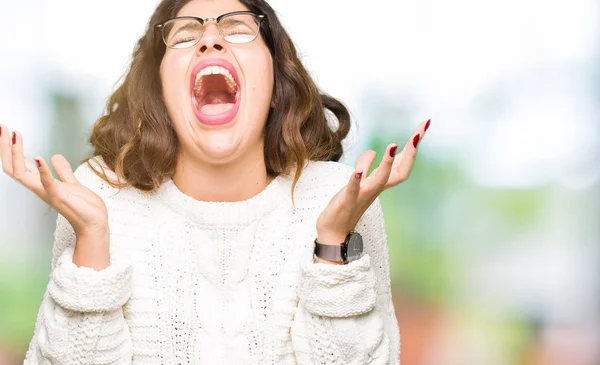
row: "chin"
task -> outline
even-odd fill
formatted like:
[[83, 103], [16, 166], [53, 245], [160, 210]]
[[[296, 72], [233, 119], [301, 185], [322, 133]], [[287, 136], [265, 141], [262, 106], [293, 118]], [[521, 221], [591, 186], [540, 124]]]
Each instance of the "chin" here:
[[238, 149], [232, 148], [221, 148], [217, 147], [217, 148], [204, 149], [204, 153], [208, 161], [214, 164], [225, 164], [235, 159], [238, 154]]
[[[196, 135], [194, 139], [195, 146], [194, 150], [202, 155], [201, 159], [205, 159], [213, 163], [225, 163], [231, 161], [241, 154], [240, 151], [243, 148], [240, 137], [236, 131], [231, 128], [225, 129], [217, 129], [196, 131]], [[234, 120], [231, 124], [235, 124]]]

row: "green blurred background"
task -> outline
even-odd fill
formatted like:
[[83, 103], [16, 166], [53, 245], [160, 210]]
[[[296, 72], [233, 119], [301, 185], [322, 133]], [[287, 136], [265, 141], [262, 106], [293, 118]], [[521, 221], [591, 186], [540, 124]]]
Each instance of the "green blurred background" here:
[[[524, 0], [518, 1], [433, 0], [346, 2], [340, 0], [292, 2], [281, 0], [271, 2], [297, 45], [307, 67], [323, 90], [341, 99], [352, 110], [355, 126], [346, 143], [344, 162], [351, 164], [368, 147], [382, 152], [388, 143], [406, 141], [417, 124], [431, 117], [433, 124], [422, 144], [410, 180], [381, 196], [388, 232], [394, 298], [402, 335], [402, 361], [410, 365], [600, 365], [600, 225], [600, 101], [599, 24], [600, 4], [591, 0], [553, 1]], [[25, 3], [0, 2], [0, 122], [24, 134], [26, 156], [64, 154], [75, 166], [90, 152], [87, 142], [92, 124], [101, 114], [103, 105], [127, 67], [130, 54], [157, 2], [140, 0], [91, 2], [31, 0]], [[36, 315], [48, 278], [56, 214], [15, 181], [2, 174], [0, 184], [0, 365], [20, 364], [33, 333]]]

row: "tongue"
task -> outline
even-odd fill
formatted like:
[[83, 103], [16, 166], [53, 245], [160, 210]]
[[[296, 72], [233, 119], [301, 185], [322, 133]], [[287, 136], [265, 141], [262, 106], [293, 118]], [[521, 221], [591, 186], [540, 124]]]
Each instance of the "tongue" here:
[[232, 96], [230, 94], [222, 92], [214, 92], [207, 95], [203, 98], [199, 108], [202, 113], [210, 115], [214, 115], [223, 113], [231, 109], [234, 105], [234, 100], [232, 100]]
[[231, 109], [231, 108], [235, 105], [231, 103], [228, 103], [224, 104], [207, 104], [201, 107], [200, 110], [203, 114], [211, 115], [215, 115], [223, 113]]

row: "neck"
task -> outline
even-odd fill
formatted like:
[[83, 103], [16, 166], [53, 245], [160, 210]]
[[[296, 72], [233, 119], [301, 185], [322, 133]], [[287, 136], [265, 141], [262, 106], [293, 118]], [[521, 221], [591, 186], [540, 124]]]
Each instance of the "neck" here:
[[179, 159], [173, 181], [183, 193], [197, 200], [215, 202], [230, 202], [243, 201], [251, 198], [261, 192], [274, 179], [267, 174], [262, 149], [260, 153], [248, 153], [245, 157], [234, 162], [220, 165], [212, 165], [200, 160], [182, 154]]

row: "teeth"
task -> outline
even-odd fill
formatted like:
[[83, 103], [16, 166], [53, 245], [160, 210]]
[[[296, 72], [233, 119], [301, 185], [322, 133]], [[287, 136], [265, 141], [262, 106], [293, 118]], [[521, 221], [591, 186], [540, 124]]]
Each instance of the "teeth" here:
[[220, 74], [224, 76], [231, 93], [237, 92], [238, 86], [230, 72], [226, 69], [220, 66], [210, 66], [201, 70], [196, 76], [196, 81], [195, 79], [196, 84], [194, 90], [195, 95], [198, 96], [202, 85], [202, 78], [207, 75], [211, 75]]

